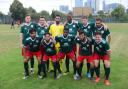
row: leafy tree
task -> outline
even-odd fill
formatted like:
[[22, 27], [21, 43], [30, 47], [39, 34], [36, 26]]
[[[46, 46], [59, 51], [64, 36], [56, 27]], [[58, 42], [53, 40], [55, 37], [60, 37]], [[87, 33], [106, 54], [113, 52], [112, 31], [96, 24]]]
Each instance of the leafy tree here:
[[39, 14], [41, 16], [43, 16], [47, 19], [45, 20], [50, 20], [51, 16], [50, 16], [49, 12], [45, 11], [46, 10], [42, 10]]
[[12, 4], [11, 4], [9, 9], [11, 14], [11, 16], [14, 20], [18, 20], [20, 18], [22, 20], [24, 20], [26, 13], [26, 11], [22, 4], [22, 3], [17, 0], [14, 0]]
[[118, 7], [111, 12], [112, 13], [110, 14], [118, 20], [120, 20], [125, 14], [125, 10], [124, 6], [120, 5]]

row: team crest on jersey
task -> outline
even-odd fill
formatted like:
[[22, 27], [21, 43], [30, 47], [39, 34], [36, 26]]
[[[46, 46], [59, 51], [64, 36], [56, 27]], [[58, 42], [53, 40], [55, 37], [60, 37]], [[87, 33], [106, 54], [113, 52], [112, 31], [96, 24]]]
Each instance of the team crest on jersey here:
[[102, 48], [102, 45], [99, 45], [100, 48]]
[[104, 32], [105, 31], [101, 31], [102, 35]]
[[36, 40], [36, 44], [37, 43], [40, 41]]
[[73, 25], [74, 28], [77, 26]]
[[31, 25], [31, 29], [32, 28], [35, 26]]
[[71, 41], [71, 39], [68, 39], [68, 41]]
[[47, 29], [47, 27], [44, 28]]
[[90, 29], [90, 26], [88, 26], [88, 29]]
[[44, 34], [45, 33], [44, 30], [41, 30], [41, 34]]

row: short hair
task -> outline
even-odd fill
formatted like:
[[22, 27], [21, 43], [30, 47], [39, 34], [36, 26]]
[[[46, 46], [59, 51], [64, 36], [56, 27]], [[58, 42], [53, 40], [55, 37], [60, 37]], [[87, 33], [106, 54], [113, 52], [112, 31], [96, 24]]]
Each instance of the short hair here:
[[80, 35], [84, 34], [86, 37], [86, 33], [82, 31], [78, 33], [80, 34], [78, 35]]
[[88, 17], [87, 16], [83, 16], [82, 19], [88, 19]]
[[96, 18], [96, 21], [98, 21], [102, 22], [103, 20], [100, 18]]
[[47, 33], [46, 31], [45, 36], [47, 35], [51, 35], [48, 31]]
[[60, 17], [60, 18], [62, 17], [58, 14], [54, 17]]
[[36, 30], [32, 28], [29, 32], [31, 34], [34, 32], [36, 32]]
[[25, 17], [30, 16], [31, 17], [28, 13]]
[[95, 36], [98, 35], [102, 36], [103, 35], [99, 32], [97, 32], [94, 34]]
[[45, 16], [40, 16], [40, 18], [42, 18], [46, 19]]
[[68, 12], [67, 17], [70, 16], [72, 17], [73, 16], [70, 12], [69, 14]]
[[69, 28], [65, 27], [64, 30], [65, 31], [69, 32]]

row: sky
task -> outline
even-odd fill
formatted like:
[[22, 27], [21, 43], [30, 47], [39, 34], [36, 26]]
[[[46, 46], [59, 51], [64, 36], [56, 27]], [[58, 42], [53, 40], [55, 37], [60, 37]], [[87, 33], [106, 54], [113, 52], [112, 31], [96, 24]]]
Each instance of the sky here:
[[[72, 7], [74, 7], [75, 1], [76, 0], [18, 0], [23, 4], [24, 8], [25, 6], [26, 8], [31, 6], [32, 7], [35, 9], [36, 9], [37, 12], [40, 12], [42, 10], [46, 10], [50, 12], [54, 9], [55, 10], [59, 10], [59, 6], [62, 5], [68, 5], [70, 10], [71, 10]], [[0, 0], [0, 11], [5, 14], [7, 14], [9, 11], [10, 4], [14, 1], [12, 0]], [[128, 7], [128, 0], [105, 0], [106, 2], [106, 4], [114, 3], [118, 3], [119, 2], [125, 6], [127, 9]], [[100, 0], [100, 9], [102, 9], [102, 1], [104, 0]], [[83, 0], [85, 1], [87, 0]]]

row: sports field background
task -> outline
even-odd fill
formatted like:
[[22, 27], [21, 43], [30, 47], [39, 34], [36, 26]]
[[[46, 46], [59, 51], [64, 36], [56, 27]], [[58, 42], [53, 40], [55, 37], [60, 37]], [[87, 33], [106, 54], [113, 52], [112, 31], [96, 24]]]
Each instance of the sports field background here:
[[[111, 86], [106, 86], [103, 84], [104, 74], [103, 68], [102, 66], [101, 73], [102, 71], [101, 75], [102, 79], [100, 83], [97, 85], [86, 78], [85, 77], [86, 67], [84, 67], [83, 72], [83, 79], [79, 81], [77, 81], [73, 80], [72, 72], [67, 76], [63, 76], [59, 79], [57, 80], [53, 80], [53, 77], [50, 75], [48, 75], [48, 78], [43, 80], [41, 80], [37, 79], [36, 73], [37, 69], [37, 61], [36, 64], [35, 69], [35, 73], [33, 77], [31, 77], [27, 80], [22, 80], [23, 74], [23, 60], [21, 56], [21, 51], [19, 48], [19, 30], [18, 28], [14, 30], [12, 29], [10, 29], [10, 25], [0, 25], [0, 89], [128, 89], [128, 24], [118, 23], [116, 24], [108, 24], [108, 26], [110, 29], [112, 35], [111, 50], [112, 48], [111, 65], [111, 72], [110, 76]], [[72, 70], [72, 66], [70, 66], [71, 69], [69, 70]]]

